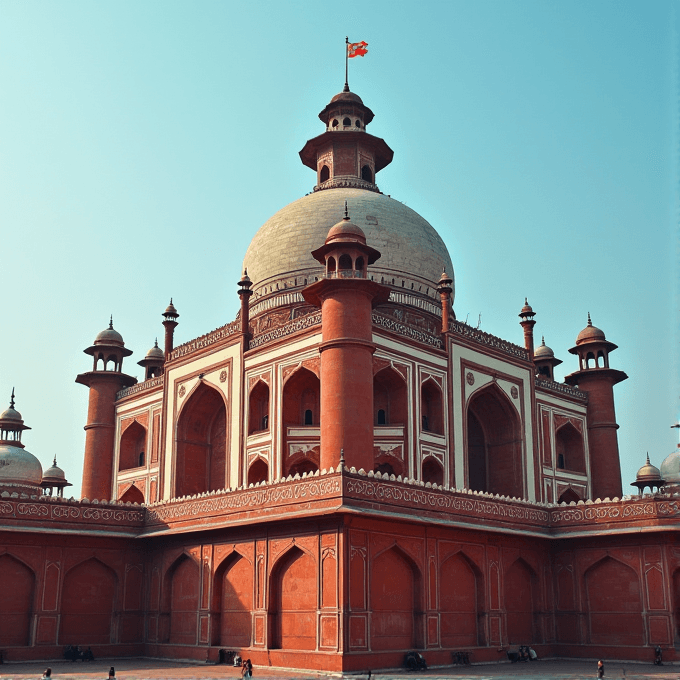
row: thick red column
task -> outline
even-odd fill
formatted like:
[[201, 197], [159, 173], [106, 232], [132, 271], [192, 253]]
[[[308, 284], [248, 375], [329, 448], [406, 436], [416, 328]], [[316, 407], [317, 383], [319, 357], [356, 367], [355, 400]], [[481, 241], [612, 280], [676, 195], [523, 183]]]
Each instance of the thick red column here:
[[98, 371], [79, 375], [77, 381], [90, 387], [87, 423], [85, 427], [86, 437], [81, 496], [90, 499], [112, 499], [114, 442], [115, 428], [115, 403], [116, 393], [125, 386], [121, 379], [126, 377], [122, 373]]
[[384, 301], [390, 293], [388, 289], [370, 280], [336, 278], [321, 280], [304, 290], [305, 299], [322, 308], [321, 379], [321, 415], [320, 419], [321, 439], [320, 467], [328, 469], [339, 465], [342, 448], [346, 466], [373, 470], [373, 430], [374, 426], [372, 357], [375, 347], [372, 341], [372, 325], [371, 310], [378, 300]]
[[623, 496], [617, 432], [619, 426], [616, 422], [613, 386], [622, 380], [621, 372], [613, 369], [600, 369], [592, 372], [580, 371], [578, 381], [578, 388], [588, 393], [587, 419], [588, 425], [588, 441], [590, 456], [590, 468], [593, 499], [619, 497]]

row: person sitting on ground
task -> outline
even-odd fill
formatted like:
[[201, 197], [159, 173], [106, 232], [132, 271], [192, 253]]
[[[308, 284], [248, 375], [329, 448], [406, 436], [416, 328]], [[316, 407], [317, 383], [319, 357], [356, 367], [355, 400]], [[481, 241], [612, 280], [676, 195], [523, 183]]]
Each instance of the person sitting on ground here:
[[42, 678], [51, 678], [52, 671], [51, 668], [47, 667], [42, 676]]
[[116, 676], [115, 675], [115, 670], [113, 666], [111, 666], [108, 673], [108, 680], [115, 680]]

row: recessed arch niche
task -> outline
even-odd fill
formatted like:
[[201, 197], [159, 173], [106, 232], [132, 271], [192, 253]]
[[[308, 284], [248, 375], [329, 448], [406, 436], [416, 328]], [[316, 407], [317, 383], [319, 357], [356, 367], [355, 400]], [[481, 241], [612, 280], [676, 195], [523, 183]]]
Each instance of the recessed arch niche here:
[[229, 647], [242, 648], [251, 646], [252, 642], [253, 577], [253, 568], [251, 563], [239, 553], [234, 551], [219, 565], [215, 573], [213, 585], [213, 603], [212, 607], [215, 624], [213, 630], [214, 644]]
[[175, 495], [180, 496], [197, 494], [226, 488], [226, 410], [224, 400], [220, 392], [206, 383], [202, 381], [189, 396], [180, 413], [177, 424], [177, 449], [175, 483]]
[[35, 574], [29, 567], [19, 560], [8, 554], [2, 554], [0, 558], [0, 639], [3, 645], [10, 646], [24, 646], [30, 644], [30, 627], [33, 609]]

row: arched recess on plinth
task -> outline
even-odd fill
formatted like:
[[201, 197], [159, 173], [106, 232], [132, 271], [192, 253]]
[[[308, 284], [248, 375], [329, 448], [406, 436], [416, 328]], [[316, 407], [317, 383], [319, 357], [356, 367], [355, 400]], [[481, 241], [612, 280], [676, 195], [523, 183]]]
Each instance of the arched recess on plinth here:
[[145, 465], [146, 461], [146, 453], [147, 429], [137, 421], [133, 421], [125, 430], [122, 434], [120, 442], [119, 455], [119, 471], [140, 467]]
[[269, 615], [270, 642], [269, 647], [273, 649], [309, 650], [316, 649], [317, 607], [317, 568], [316, 561], [311, 554], [294, 545], [279, 557], [272, 570], [270, 578]]
[[145, 501], [143, 492], [135, 485], [130, 485], [121, 496], [119, 499], [120, 502], [126, 502], [142, 504]]
[[558, 499], [558, 503], [563, 503], [563, 502], [568, 504], [572, 502], [577, 502], [582, 499], [576, 491], [570, 486], [563, 492]]
[[252, 640], [253, 578], [253, 565], [237, 551], [234, 551], [219, 564], [214, 576], [212, 598], [212, 610], [214, 614], [213, 635], [213, 644], [233, 648], [251, 647]]
[[0, 556], [0, 639], [5, 646], [25, 646], [30, 644], [30, 627], [33, 608], [35, 581], [35, 575], [32, 569], [20, 560], [6, 553]]
[[672, 579], [672, 594], [671, 594], [674, 616], [674, 627], [676, 644], [680, 643], [680, 567], [673, 572]]
[[163, 641], [173, 644], [196, 644], [197, 640], [200, 580], [200, 568], [196, 561], [186, 553], [182, 553], [170, 566], [167, 570], [164, 577], [161, 611], [169, 618], [168, 626], [164, 632]]
[[555, 434], [556, 456], [556, 468], [573, 471], [585, 474], [586, 470], [583, 436], [569, 421], [556, 430]]
[[226, 406], [221, 392], [202, 381], [188, 397], [178, 417], [176, 434], [177, 447], [175, 481], [175, 496], [192, 495], [226, 488]]
[[112, 620], [118, 588], [118, 577], [112, 569], [101, 561], [93, 557], [71, 568], [65, 575], [61, 598], [61, 611], [59, 637], [59, 645], [80, 645], [107, 644], [112, 642]]
[[631, 646], [644, 644], [644, 625], [642, 615], [642, 604], [640, 578], [633, 568], [610, 556], [606, 556], [587, 569], [584, 575], [589, 624], [589, 642], [593, 644]]
[[249, 398], [248, 433], [250, 435], [259, 432], [263, 432], [269, 430], [269, 415], [270, 393], [269, 385], [262, 380], [258, 380], [250, 392]]
[[456, 647], [475, 646], [480, 645], [478, 620], [484, 600], [482, 572], [463, 552], [458, 552], [444, 560], [441, 566], [439, 582], [440, 586], [440, 634], [442, 647]]
[[369, 602], [371, 611], [370, 637], [371, 649], [375, 651], [390, 650], [410, 650], [423, 648], [422, 613], [423, 609], [422, 576], [421, 571], [411, 557], [395, 544], [375, 557], [370, 566]]
[[309, 473], [313, 473], [319, 470], [320, 453], [320, 447], [316, 446], [308, 450], [306, 447], [296, 451], [292, 444], [289, 448], [289, 455], [285, 462], [283, 473], [284, 476]]
[[434, 379], [429, 378], [422, 383], [420, 391], [421, 399], [421, 420], [422, 430], [432, 432], [438, 434], [444, 434], [443, 394], [441, 388]]
[[[290, 460], [297, 454], [295, 438], [289, 436], [289, 429], [294, 427], [296, 435], [305, 435], [305, 430], [318, 441], [318, 431], [320, 423], [320, 381], [316, 374], [304, 367], [298, 367], [287, 379], [283, 388], [282, 399], [283, 403], [282, 414], [282, 462], [281, 469], [284, 477], [291, 473], [291, 467], [301, 460]], [[305, 451], [309, 448], [310, 440], [306, 441]], [[317, 467], [319, 462], [318, 458], [314, 461]], [[310, 470], [302, 469], [301, 473]], [[293, 474], [301, 470], [296, 470]]]
[[468, 489], [521, 498], [524, 497], [523, 486], [523, 453], [521, 422], [517, 411], [501, 388], [494, 382], [477, 392], [471, 397], [466, 411], [467, 429], [467, 447]]
[[519, 558], [505, 571], [504, 586], [504, 598], [506, 613], [507, 636], [509, 644], [529, 644], [538, 641], [537, 637], [538, 633], [535, 617], [536, 608], [540, 600], [540, 595], [538, 591], [539, 582], [536, 572], [523, 558]]

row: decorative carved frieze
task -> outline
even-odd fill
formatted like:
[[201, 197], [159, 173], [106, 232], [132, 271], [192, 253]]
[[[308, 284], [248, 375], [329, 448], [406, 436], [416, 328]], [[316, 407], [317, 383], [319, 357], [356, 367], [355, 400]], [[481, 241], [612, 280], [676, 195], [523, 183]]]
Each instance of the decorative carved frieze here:
[[300, 317], [281, 326], [269, 331], [256, 336], [251, 340], [250, 345], [251, 349], [267, 344], [267, 343], [306, 329], [310, 328], [321, 323], [321, 312], [315, 313]]
[[587, 403], [588, 397], [587, 393], [565, 383], [560, 383], [536, 377], [535, 380], [535, 384], [536, 388], [545, 390], [577, 399]]
[[170, 360], [174, 360], [205, 348], [234, 336], [240, 335], [241, 326], [240, 321], [236, 320], [197, 338], [176, 347], [170, 354]]
[[441, 349], [443, 345], [441, 338], [418, 329], [409, 326], [390, 317], [373, 311], [372, 320], [374, 325], [430, 346]]
[[526, 349], [490, 334], [470, 326], [462, 322], [452, 319], [449, 323], [449, 332], [458, 335], [474, 342], [485, 346], [494, 348], [505, 354], [528, 361], [529, 359]]
[[157, 388], [163, 386], [165, 376], [161, 375], [139, 383], [124, 389], [117, 392], [116, 399], [119, 400], [129, 396]]

